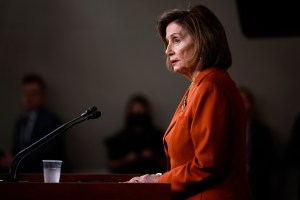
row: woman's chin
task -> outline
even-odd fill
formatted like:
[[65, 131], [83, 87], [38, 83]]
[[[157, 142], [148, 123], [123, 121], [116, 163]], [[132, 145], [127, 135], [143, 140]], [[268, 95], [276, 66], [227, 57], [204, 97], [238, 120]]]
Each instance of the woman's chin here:
[[173, 67], [173, 71], [176, 73], [184, 75], [185, 74], [185, 70], [182, 70], [182, 68], [179, 68]]
[[174, 66], [172, 68], [174, 72], [179, 73], [181, 73], [182, 69], [178, 67]]

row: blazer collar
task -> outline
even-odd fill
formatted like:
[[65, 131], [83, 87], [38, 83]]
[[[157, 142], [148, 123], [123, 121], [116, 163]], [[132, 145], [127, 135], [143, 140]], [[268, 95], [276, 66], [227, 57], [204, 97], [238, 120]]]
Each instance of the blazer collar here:
[[205, 76], [217, 70], [220, 70], [220, 68], [215, 67], [211, 67], [206, 69], [205, 69], [198, 74], [194, 81], [194, 85], [197, 85], [198, 86], [201, 82]]

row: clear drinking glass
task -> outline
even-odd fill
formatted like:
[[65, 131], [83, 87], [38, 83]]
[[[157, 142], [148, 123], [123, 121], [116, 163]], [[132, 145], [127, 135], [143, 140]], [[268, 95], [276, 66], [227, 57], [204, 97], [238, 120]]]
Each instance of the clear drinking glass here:
[[44, 182], [47, 183], [59, 183], [60, 179], [61, 169], [62, 161], [60, 160], [43, 160], [43, 168]]

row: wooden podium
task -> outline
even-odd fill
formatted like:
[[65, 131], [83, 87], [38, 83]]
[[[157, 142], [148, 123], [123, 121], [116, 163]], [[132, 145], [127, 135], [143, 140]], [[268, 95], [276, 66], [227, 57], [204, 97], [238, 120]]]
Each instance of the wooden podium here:
[[[170, 184], [166, 184], [156, 183], [158, 184], [147, 183], [143, 184], [139, 183], [122, 183], [137, 175], [113, 174], [108, 175], [100, 174], [61, 174], [60, 183], [43, 183], [43, 174], [19, 174], [19, 183], [13, 183], [3, 181], [0, 183], [0, 198], [3, 200], [9, 199], [10, 200], [18, 199], [25, 200], [71, 200], [84, 199], [91, 200], [95, 199], [104, 200], [170, 200], [171, 198]], [[6, 178], [6, 174], [1, 174], [0, 179], [5, 180]]]

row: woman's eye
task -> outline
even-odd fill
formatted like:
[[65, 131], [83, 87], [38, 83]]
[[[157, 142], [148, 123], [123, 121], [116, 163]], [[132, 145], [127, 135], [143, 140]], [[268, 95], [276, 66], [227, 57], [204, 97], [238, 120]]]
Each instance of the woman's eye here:
[[179, 43], [180, 41], [180, 39], [176, 38], [174, 40], [175, 43]]

